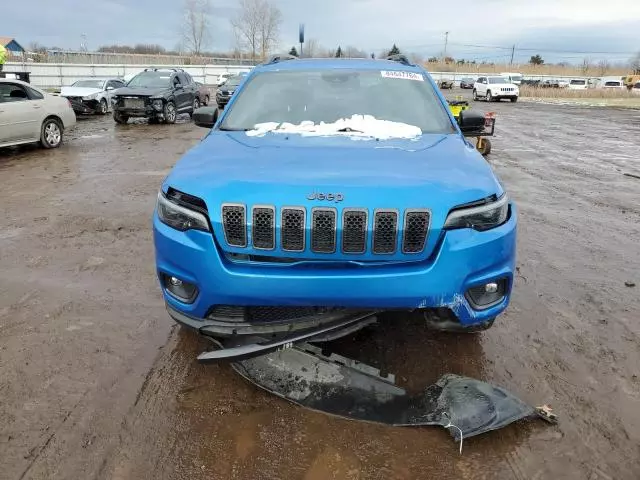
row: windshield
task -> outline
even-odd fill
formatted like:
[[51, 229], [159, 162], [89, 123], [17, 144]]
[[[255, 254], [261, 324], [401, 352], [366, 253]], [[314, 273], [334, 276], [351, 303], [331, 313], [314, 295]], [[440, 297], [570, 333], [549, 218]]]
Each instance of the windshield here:
[[586, 85], [586, 81], [584, 80], [571, 80], [570, 84], [573, 85]]
[[510, 78], [515, 81], [521, 81], [523, 77], [522, 75], [511, 75]]
[[233, 76], [231, 77], [230, 77], [226, 80], [225, 85], [226, 87], [233, 86], [238, 86], [244, 78], [243, 76]]
[[476, 81], [472, 78], [468, 78], [468, 77], [466, 78], [462, 78], [461, 82], [462, 81], [463, 81], [468, 83], [472, 83]]
[[144, 72], [135, 76], [127, 85], [130, 87], [170, 87], [170, 74], [163, 72]]
[[410, 72], [390, 72], [374, 70], [359, 71], [353, 70], [311, 70], [307, 71], [286, 71], [259, 73], [242, 89], [221, 126], [222, 130], [252, 130], [261, 124], [271, 124], [273, 130], [283, 123], [298, 125], [305, 121], [305, 128], [322, 127], [323, 131], [330, 130], [335, 122], [342, 126], [333, 132], [357, 132], [365, 134], [363, 124], [380, 126], [386, 125], [390, 130], [401, 124], [423, 133], [450, 133], [454, 131], [448, 114], [430, 84], [422, 74]]
[[489, 77], [488, 82], [490, 84], [504, 84], [508, 83], [507, 79], [506, 79], [502, 77]]
[[101, 89], [103, 87], [104, 81], [105, 80], [80, 80], [75, 82], [70, 86], [74, 87], [95, 88]]
[[621, 86], [621, 82], [619, 81], [607, 81], [605, 84], [605, 86], [613, 86], [618, 87], [616, 86]]

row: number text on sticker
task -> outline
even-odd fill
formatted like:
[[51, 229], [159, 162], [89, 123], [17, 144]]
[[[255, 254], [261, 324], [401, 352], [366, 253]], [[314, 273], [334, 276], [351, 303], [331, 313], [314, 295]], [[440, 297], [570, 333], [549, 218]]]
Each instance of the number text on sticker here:
[[401, 71], [381, 71], [381, 76], [385, 78], [390, 78], [411, 80], [418, 81], [424, 81], [423, 75], [418, 73], [413, 72]]

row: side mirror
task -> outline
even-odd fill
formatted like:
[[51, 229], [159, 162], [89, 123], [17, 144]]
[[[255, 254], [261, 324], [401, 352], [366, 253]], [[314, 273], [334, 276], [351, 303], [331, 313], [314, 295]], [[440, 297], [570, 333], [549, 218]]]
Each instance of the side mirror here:
[[177, 90], [183, 89], [183, 88], [182, 84], [176, 83], [178, 84], [174, 84], [174, 88]]
[[485, 114], [472, 110], [464, 110], [460, 112], [458, 119], [458, 124], [464, 136], [475, 136], [485, 131]]
[[217, 121], [218, 117], [218, 107], [202, 107], [194, 111], [193, 116], [194, 124], [200, 127], [207, 128], [211, 129]]
[[115, 89], [113, 86], [108, 86], [106, 89], [106, 91], [111, 91]]

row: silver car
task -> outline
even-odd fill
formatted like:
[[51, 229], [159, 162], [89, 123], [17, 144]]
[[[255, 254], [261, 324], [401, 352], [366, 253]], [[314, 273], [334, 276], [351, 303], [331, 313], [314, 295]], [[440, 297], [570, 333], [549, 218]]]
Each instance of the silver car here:
[[55, 148], [61, 145], [64, 132], [76, 124], [76, 116], [67, 98], [51, 95], [24, 82], [18, 80], [0, 79], [0, 147], [29, 143], [38, 142], [45, 148]]

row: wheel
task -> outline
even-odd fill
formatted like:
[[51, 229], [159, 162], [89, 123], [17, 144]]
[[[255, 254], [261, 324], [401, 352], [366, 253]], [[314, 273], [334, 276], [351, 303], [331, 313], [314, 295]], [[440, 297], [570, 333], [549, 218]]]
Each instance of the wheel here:
[[491, 151], [492, 144], [491, 143], [489, 139], [481, 137], [480, 136], [476, 145], [477, 150], [484, 156], [488, 155]]
[[192, 113], [191, 111], [190, 115], [192, 118], [194, 113], [199, 107], [200, 109], [200, 101], [198, 97], [195, 97], [193, 104]]
[[511, 97], [511, 99], [510, 99], [512, 103], [513, 103], [517, 102], [518, 98], [519, 97]]
[[175, 104], [172, 102], [174, 101], [170, 101], [165, 104], [164, 111], [164, 119], [165, 123], [169, 124], [173, 124], [176, 122], [177, 114]]
[[203, 101], [204, 106], [208, 106], [210, 99], [209, 95], [206, 95]]
[[128, 121], [129, 117], [125, 115], [123, 115], [116, 111], [113, 112], [113, 117], [116, 123], [121, 124], [126, 124]]
[[488, 90], [485, 98], [487, 102], [492, 102], [493, 100], [493, 98], [490, 90]]
[[63, 128], [61, 122], [56, 119], [51, 118], [45, 120], [42, 125], [41, 130], [40, 144], [47, 149], [59, 147], [61, 145], [63, 136]]
[[108, 110], [108, 105], [106, 99], [102, 98], [100, 102], [96, 113], [100, 114], [98, 115], [103, 115], [107, 114]]
[[472, 97], [474, 101], [478, 101], [478, 97], [476, 89], [473, 89], [472, 93]]
[[149, 116], [148, 123], [151, 124], [157, 124], [159, 123], [159, 119], [155, 116], [151, 116], [150, 118]]

